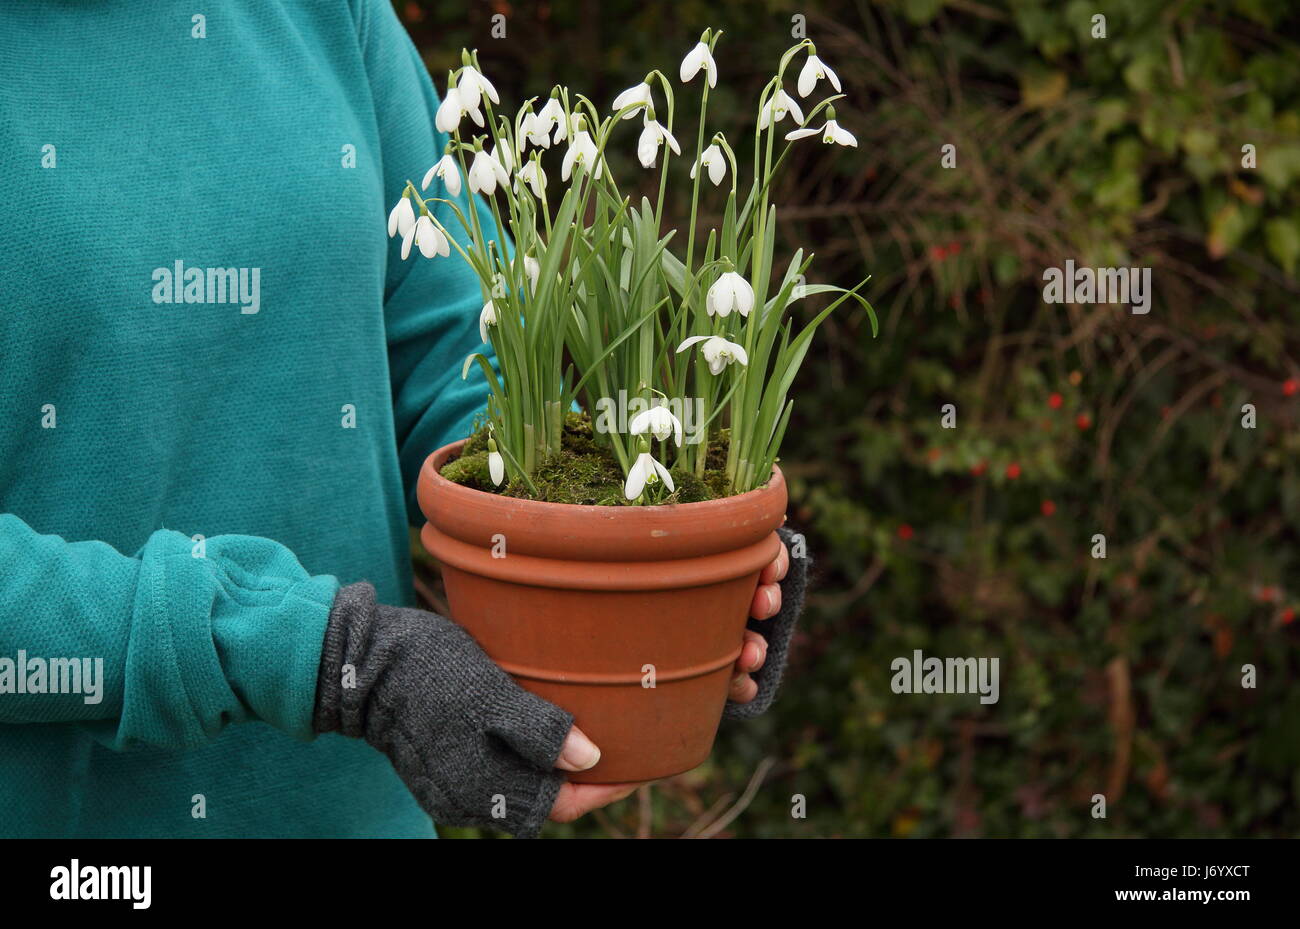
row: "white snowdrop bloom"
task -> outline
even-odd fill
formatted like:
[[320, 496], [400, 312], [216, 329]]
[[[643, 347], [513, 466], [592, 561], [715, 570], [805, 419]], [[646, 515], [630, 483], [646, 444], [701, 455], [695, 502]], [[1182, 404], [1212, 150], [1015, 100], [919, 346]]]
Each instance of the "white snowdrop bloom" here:
[[537, 127], [545, 127], [544, 131], [556, 130], [553, 138], [556, 143], [566, 140], [568, 127], [563, 106], [557, 97], [551, 97], [537, 115]]
[[638, 159], [644, 168], [650, 168], [654, 166], [657, 159], [659, 147], [666, 142], [675, 153], [680, 155], [680, 147], [677, 141], [669, 131], [656, 120], [647, 117], [644, 121], [644, 126], [638, 141]]
[[450, 134], [456, 132], [464, 116], [469, 115], [476, 125], [482, 128], [485, 124], [482, 112], [475, 106], [467, 106], [464, 99], [457, 88], [453, 87], [448, 90], [435, 114], [435, 126], [439, 131]]
[[690, 172], [690, 178], [695, 179], [697, 170], [701, 165], [707, 169], [709, 179], [717, 186], [722, 182], [726, 175], [727, 161], [719, 146], [712, 144], [703, 151], [697, 164], [693, 165]]
[[540, 264], [537, 259], [531, 256], [523, 256], [523, 271], [528, 284], [528, 288], [529, 292], [535, 292], [540, 274]]
[[462, 188], [462, 181], [456, 161], [451, 154], [447, 153], [426, 173], [422, 181], [421, 189], [426, 191], [435, 177], [441, 179], [448, 194], [453, 197], [458, 196]]
[[804, 117], [802, 112], [796, 101], [785, 93], [783, 89], [778, 89], [776, 93], [766, 102], [761, 113], [758, 127], [760, 131], [765, 130], [773, 124], [781, 121], [788, 115], [792, 115], [795, 121], [802, 124]]
[[538, 160], [534, 159], [523, 166], [518, 173], [517, 178], [527, 184], [539, 200], [543, 197], [547, 182], [547, 178]]
[[792, 131], [784, 137], [791, 141], [815, 135], [821, 133], [824, 144], [837, 144], [848, 147], [857, 147], [856, 138], [847, 130], [839, 126], [836, 120], [832, 118], [827, 121], [822, 128], [808, 127]]
[[481, 104], [481, 99], [484, 95], [495, 104], [500, 104], [500, 99], [494, 86], [481, 72], [471, 65], [467, 65], [462, 69], [457, 86], [462, 101], [466, 108], [472, 110], [477, 110]]
[[626, 499], [635, 500], [639, 498], [647, 485], [657, 483], [661, 478], [670, 492], [675, 491], [674, 482], [668, 470], [647, 451], [640, 454], [628, 473], [624, 490]]
[[717, 66], [709, 48], [702, 40], [683, 58], [679, 72], [680, 80], [684, 83], [690, 82], [703, 67], [705, 71], [710, 88], [716, 87], [717, 75]]
[[498, 184], [505, 185], [509, 183], [509, 175], [504, 167], [498, 159], [484, 150], [478, 150], [475, 154], [474, 159], [469, 170], [468, 183], [471, 192], [480, 193], [490, 196], [495, 193]]
[[544, 119], [531, 112], [525, 115], [521, 129], [527, 143], [540, 148], [549, 148], [551, 144], [550, 132], [553, 127], [553, 121]]
[[562, 166], [562, 179], [567, 182], [572, 175], [574, 166], [581, 162], [589, 172], [593, 172], [596, 179], [600, 178], [602, 174], [602, 167], [597, 147], [587, 131], [581, 130], [574, 135], [564, 159]]
[[841, 91], [841, 83], [834, 71], [815, 54], [810, 52], [800, 73], [797, 83], [797, 89], [800, 96], [806, 98], [814, 89], [818, 81], [824, 78], [828, 81], [837, 93]]
[[489, 474], [494, 485], [500, 486], [504, 480], [505, 474], [504, 460], [497, 447], [495, 439], [489, 437], [488, 442], [489, 455], [488, 453], [488, 460]]
[[665, 406], [655, 405], [634, 416], [629, 425], [629, 432], [634, 435], [650, 434], [660, 441], [665, 441], [671, 436], [675, 437], [677, 445], [681, 446], [683, 442], [683, 428], [679, 419]]
[[388, 217], [387, 230], [390, 238], [400, 234], [404, 236], [408, 230], [414, 227], [416, 219], [413, 207], [409, 197], [403, 196], [393, 208]]
[[485, 343], [489, 342], [488, 335], [488, 327], [497, 325], [497, 312], [493, 301], [489, 300], [484, 305], [481, 311], [479, 323], [479, 329], [481, 337], [481, 341]]
[[737, 363], [743, 366], [748, 364], [747, 354], [742, 345], [729, 341], [721, 336], [695, 336], [684, 340], [677, 349], [678, 353], [700, 342], [704, 342], [701, 351], [713, 375], [718, 375], [730, 364]]
[[515, 169], [515, 160], [514, 155], [509, 146], [503, 147], [500, 143], [493, 146], [492, 156], [501, 164], [508, 176]]
[[439, 255], [446, 257], [450, 255], [450, 244], [443, 230], [427, 215], [421, 215], [417, 220], [414, 232], [414, 242], [419, 248], [422, 255], [427, 258], [433, 258]]
[[652, 90], [650, 85], [644, 81], [622, 92], [614, 100], [611, 109], [616, 113], [623, 108], [639, 104], [639, 108], [630, 110], [621, 118], [628, 119], [635, 117], [636, 113], [652, 104]]
[[706, 308], [708, 315], [725, 318], [734, 310], [739, 312], [742, 317], [747, 317], [754, 307], [754, 295], [751, 285], [737, 272], [726, 272], [721, 275], [708, 291], [706, 298]]

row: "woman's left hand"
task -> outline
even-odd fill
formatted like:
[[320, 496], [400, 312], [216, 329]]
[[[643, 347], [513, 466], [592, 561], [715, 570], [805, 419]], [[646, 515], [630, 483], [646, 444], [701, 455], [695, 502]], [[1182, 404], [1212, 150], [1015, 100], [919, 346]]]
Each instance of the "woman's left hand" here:
[[[749, 675], [763, 667], [767, 652], [767, 643], [763, 636], [750, 629], [746, 629], [741, 653], [735, 665], [735, 672], [729, 688], [729, 700], [741, 704], [751, 702], [758, 693], [758, 685]], [[777, 557], [763, 569], [751, 606], [750, 615], [757, 620], [765, 620], [777, 615], [782, 606], [782, 595], [779, 583], [787, 574], [789, 567], [789, 551], [783, 543]]]

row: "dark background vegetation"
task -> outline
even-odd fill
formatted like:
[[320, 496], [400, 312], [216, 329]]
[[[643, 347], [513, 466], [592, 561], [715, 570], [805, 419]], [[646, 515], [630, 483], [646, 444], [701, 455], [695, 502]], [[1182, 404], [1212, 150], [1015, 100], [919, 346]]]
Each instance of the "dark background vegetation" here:
[[[395, 4], [441, 87], [463, 44], [473, 47], [510, 104], [565, 82], [604, 105], [653, 66], [671, 72], [705, 26], [722, 27], [714, 126], [744, 140], [758, 92], [789, 44], [795, 14], [846, 85], [839, 119], [859, 137], [857, 150], [798, 147], [778, 192], [786, 255], [800, 244], [818, 253], [809, 279], [850, 285], [871, 272], [868, 294], [881, 316], [878, 339], [853, 311], [831, 317], [803, 368], [782, 461], [791, 479], [791, 519], [807, 532], [819, 576], [777, 708], [762, 722], [725, 726], [711, 763], [555, 834], [798, 836], [1295, 836], [1300, 826], [1300, 719], [1297, 524], [1300, 515], [1297, 266], [1300, 255], [1300, 54], [1300, 14], [1281, 0], [804, 2], [560, 0], [542, 4], [405, 2]], [[894, 695], [889, 662], [916, 649], [938, 656], [999, 656], [1003, 672], [1001, 702], [982, 707], [974, 696]], [[1079, 265], [1152, 267], [1155, 295], [1149, 316], [1118, 306], [1044, 304], [1041, 272], [1068, 259]], [[939, 166], [943, 144], [957, 145], [957, 169]], [[490, 38], [492, 14], [506, 15], [507, 38]], [[957, 429], [941, 429], [941, 406], [956, 406]], [[1106, 535], [1107, 558], [1090, 557], [1094, 533]], [[1106, 15], [1106, 39], [1090, 37], [1094, 13]], [[793, 794], [807, 797], [807, 818], [791, 817]], [[1107, 818], [1092, 817], [1092, 796], [1106, 795]], [[1256, 407], [1257, 429], [1241, 427], [1245, 403]], [[1242, 168], [1245, 144], [1256, 146], [1257, 168]], [[1257, 688], [1242, 688], [1245, 664], [1257, 668]]]

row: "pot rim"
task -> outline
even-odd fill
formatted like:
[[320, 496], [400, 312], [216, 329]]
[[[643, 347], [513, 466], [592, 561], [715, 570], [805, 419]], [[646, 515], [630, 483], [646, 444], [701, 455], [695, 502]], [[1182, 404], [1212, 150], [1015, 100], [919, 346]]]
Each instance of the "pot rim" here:
[[657, 562], [719, 554], [753, 546], [765, 537], [779, 545], [774, 530], [784, 523], [788, 492], [780, 469], [775, 467], [767, 484], [742, 494], [695, 503], [628, 506], [555, 503], [503, 496], [459, 485], [442, 477], [437, 470], [463, 448], [465, 439], [436, 450], [422, 465], [417, 488], [418, 503], [429, 524], [442, 534], [483, 549], [491, 549], [499, 538], [508, 537], [510, 553], [581, 562]]

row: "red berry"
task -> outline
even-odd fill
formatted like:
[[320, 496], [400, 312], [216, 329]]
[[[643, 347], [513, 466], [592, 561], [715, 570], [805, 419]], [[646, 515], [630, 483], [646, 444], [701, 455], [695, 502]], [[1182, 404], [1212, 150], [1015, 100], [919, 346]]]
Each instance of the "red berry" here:
[[1295, 617], [1295, 609], [1292, 607], [1287, 607], [1282, 612], [1280, 619], [1283, 625], [1287, 625], [1294, 621]]
[[1050, 517], [1056, 512], [1056, 504], [1051, 500], [1044, 500], [1041, 505], [1041, 511], [1043, 516]]
[[1018, 463], [1012, 463], [1006, 467], [1005, 475], [1008, 479], [1015, 480], [1021, 475], [1021, 469]]
[[933, 246], [930, 250], [931, 258], [936, 261], [942, 261], [946, 256], [946, 250], [941, 246]]
[[953, 240], [947, 247], [947, 255], [956, 255], [960, 253], [962, 248], [961, 243]]
[[908, 524], [904, 523], [899, 526], [897, 530], [897, 534], [900, 539], [904, 541], [910, 540], [914, 534], [913, 528]]
[[1081, 431], [1086, 431], [1090, 428], [1092, 424], [1090, 416], [1085, 413], [1081, 413], [1076, 418], [1076, 426]]
[[1295, 394], [1300, 387], [1300, 382], [1293, 378], [1285, 381], [1283, 385], [1283, 393], [1287, 396], [1291, 396]]
[[1052, 409], [1060, 409], [1062, 405], [1063, 401], [1062, 395], [1059, 393], [1052, 393], [1049, 397], [1048, 401], [1049, 405]]
[[971, 470], [972, 475], [977, 476], [982, 476], [987, 470], [987, 461], [981, 461], [972, 467]]

